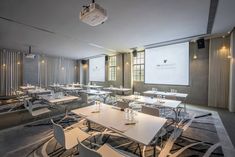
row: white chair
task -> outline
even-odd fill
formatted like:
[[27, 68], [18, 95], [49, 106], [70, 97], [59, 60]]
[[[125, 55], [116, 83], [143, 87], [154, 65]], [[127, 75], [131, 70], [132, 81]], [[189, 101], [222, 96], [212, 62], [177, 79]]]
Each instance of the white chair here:
[[78, 143], [77, 139], [79, 139], [79, 141], [83, 141], [87, 139], [87, 138], [91, 136], [87, 133], [83, 131], [77, 127], [73, 128], [74, 127], [70, 127], [66, 129], [62, 129], [64, 128], [60, 125], [55, 123], [54, 122], [51, 118], [51, 121], [53, 125], [54, 138], [55, 138], [57, 142], [67, 150], [73, 148], [78, 145]]
[[[142, 111], [143, 113], [158, 117], [160, 116], [160, 112], [158, 108], [154, 108], [149, 106], [143, 105], [142, 107]], [[159, 137], [161, 140], [161, 146], [162, 148], [162, 143], [163, 145], [162, 140], [163, 137], [167, 132], [165, 128], [162, 128], [161, 132], [158, 134], [154, 143], [156, 143]], [[146, 149], [146, 146], [144, 146], [144, 150]], [[142, 152], [144, 153], [144, 151]]]
[[37, 116], [47, 113], [51, 112], [52, 111], [47, 108], [49, 106], [42, 104], [34, 104], [30, 101], [25, 99], [24, 102], [24, 107], [29, 111], [32, 116]]
[[88, 94], [84, 93], [80, 93], [81, 98], [82, 102], [86, 103], [87, 104], [91, 104], [95, 101], [93, 100], [89, 100], [89, 98]]
[[79, 157], [127, 157], [127, 156], [113, 148], [110, 145], [106, 144], [105, 144], [98, 149], [97, 151], [94, 150], [89, 148], [83, 144], [79, 141], [77, 142], [79, 142], [78, 147], [79, 153]]

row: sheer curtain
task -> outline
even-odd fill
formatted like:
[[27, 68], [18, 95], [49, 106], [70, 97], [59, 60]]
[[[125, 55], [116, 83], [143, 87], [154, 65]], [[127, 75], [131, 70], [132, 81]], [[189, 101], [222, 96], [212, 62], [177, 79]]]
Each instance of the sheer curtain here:
[[16, 51], [4, 49], [0, 49], [0, 95], [3, 96], [12, 95], [12, 92], [19, 87], [22, 83], [22, 53]]
[[230, 42], [228, 37], [225, 38], [217, 38], [211, 39], [210, 43], [209, 54], [209, 77], [208, 102], [208, 106], [224, 108], [228, 108], [229, 84], [229, 74], [230, 68], [229, 63], [230, 65], [230, 59], [228, 59], [229, 52], [230, 48]]

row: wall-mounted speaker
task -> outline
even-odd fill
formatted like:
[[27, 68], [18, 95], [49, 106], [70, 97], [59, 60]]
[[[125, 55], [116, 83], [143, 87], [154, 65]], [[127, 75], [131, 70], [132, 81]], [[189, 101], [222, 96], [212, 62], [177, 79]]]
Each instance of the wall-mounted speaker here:
[[136, 57], [137, 55], [137, 50], [133, 50], [132, 55], [133, 53], [133, 57]]
[[109, 58], [107, 57], [109, 56], [105, 56], [105, 61], [107, 62]]
[[82, 65], [83, 64], [86, 64], [87, 62], [87, 60], [81, 60]]
[[197, 45], [198, 49], [202, 49], [205, 48], [205, 42], [203, 38], [202, 39], [198, 39], [197, 41]]

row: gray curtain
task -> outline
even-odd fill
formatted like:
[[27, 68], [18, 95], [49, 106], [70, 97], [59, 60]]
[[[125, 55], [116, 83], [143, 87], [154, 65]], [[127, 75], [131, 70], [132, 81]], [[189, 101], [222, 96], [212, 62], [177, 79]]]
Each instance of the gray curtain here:
[[211, 39], [210, 43], [209, 54], [209, 77], [208, 98], [208, 105], [213, 107], [228, 108], [229, 84], [229, 74], [230, 68], [229, 63], [230, 65], [230, 59], [228, 59], [228, 56], [230, 48], [230, 41], [229, 37], [225, 37], [227, 38], [217, 38]]
[[22, 85], [22, 53], [16, 51], [4, 49], [0, 49], [0, 95], [3, 96], [8, 95], [12, 95], [14, 90], [18, 89], [19, 86]]
[[39, 81], [41, 85], [41, 86], [46, 87], [54, 83], [66, 84], [69, 83], [77, 82], [77, 74], [78, 70], [77, 61], [75, 60], [59, 57], [45, 56], [41, 56], [40, 59], [40, 77]]

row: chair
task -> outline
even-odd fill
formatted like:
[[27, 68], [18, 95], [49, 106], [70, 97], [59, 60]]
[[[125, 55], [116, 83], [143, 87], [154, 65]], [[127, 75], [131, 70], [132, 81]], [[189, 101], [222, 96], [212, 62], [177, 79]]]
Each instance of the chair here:
[[116, 106], [122, 109], [129, 108], [129, 103], [128, 102], [118, 101], [117, 102]]
[[37, 116], [47, 113], [51, 112], [52, 111], [48, 109], [47, 106], [48, 105], [40, 104], [34, 104], [30, 101], [25, 99], [24, 102], [24, 107], [29, 111], [32, 116]]
[[51, 121], [53, 125], [54, 138], [55, 138], [57, 142], [67, 150], [72, 148], [76, 146], [77, 146], [78, 142], [77, 139], [79, 139], [79, 141], [83, 141], [87, 139], [87, 138], [91, 136], [87, 133], [83, 131], [77, 127], [74, 128], [70, 127], [66, 129], [62, 129], [64, 128], [60, 125], [55, 123], [54, 122], [51, 118]]
[[[142, 111], [143, 113], [158, 117], [160, 116], [160, 112], [158, 108], [148, 107], [150, 106], [143, 105], [142, 107]], [[158, 138], [162, 139], [161, 140], [161, 148], [163, 144], [162, 140], [163, 138], [163, 137], [167, 132], [165, 128], [162, 128], [161, 132], [158, 134], [155, 141], [157, 142]], [[144, 151], [146, 147], [147, 146], [144, 146]], [[155, 143], [154, 141], [153, 143]]]
[[143, 105], [141, 110], [143, 113], [158, 117], [160, 116], [160, 112], [158, 108], [149, 107], [145, 105]]
[[78, 147], [79, 153], [79, 157], [127, 157], [127, 156], [113, 148], [110, 145], [106, 144], [105, 144], [102, 146], [96, 151], [92, 149], [89, 148], [83, 144], [78, 140]]
[[88, 95], [89, 94], [84, 93], [80, 93], [81, 98], [82, 102], [86, 103], [87, 104], [91, 104], [95, 101], [93, 100], [89, 100]]

